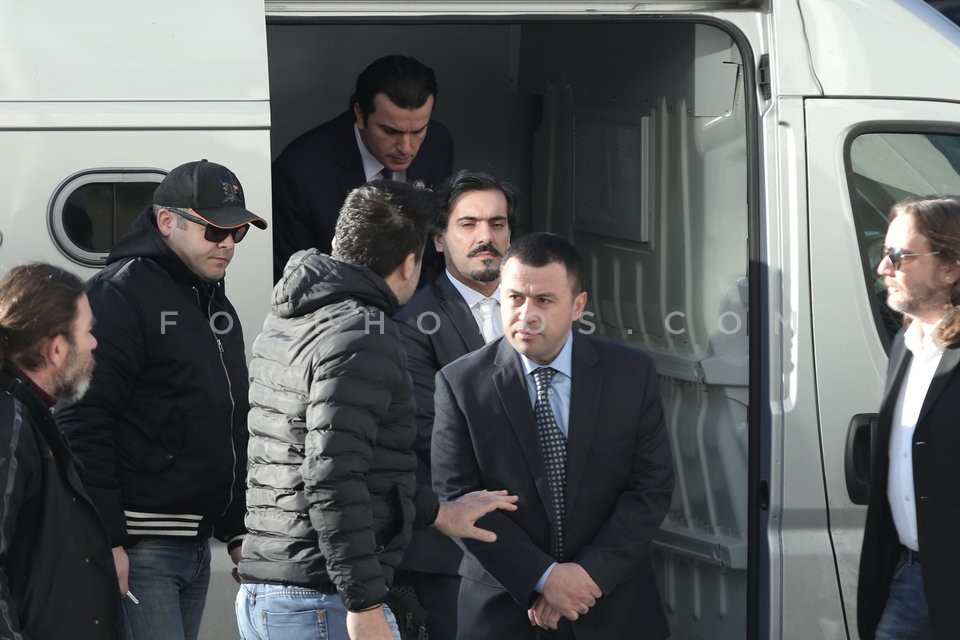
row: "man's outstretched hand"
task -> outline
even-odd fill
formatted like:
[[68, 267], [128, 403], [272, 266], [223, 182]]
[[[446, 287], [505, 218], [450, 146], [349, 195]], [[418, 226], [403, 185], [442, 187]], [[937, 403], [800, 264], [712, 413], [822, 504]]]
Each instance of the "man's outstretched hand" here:
[[476, 520], [495, 509], [513, 511], [517, 509], [518, 496], [509, 495], [506, 490], [493, 491], [479, 490], [464, 495], [452, 502], [440, 503], [438, 513], [433, 526], [446, 535], [461, 538], [470, 538], [486, 542], [492, 542], [496, 540], [496, 534], [490, 531], [475, 526]]

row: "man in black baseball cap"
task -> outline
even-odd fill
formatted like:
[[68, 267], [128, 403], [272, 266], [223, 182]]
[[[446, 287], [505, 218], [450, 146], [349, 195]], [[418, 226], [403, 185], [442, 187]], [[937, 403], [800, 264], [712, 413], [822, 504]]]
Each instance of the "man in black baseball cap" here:
[[87, 396], [58, 412], [58, 420], [84, 465], [84, 483], [107, 528], [122, 592], [133, 595], [124, 599], [129, 636], [138, 640], [187, 640], [197, 638], [210, 575], [210, 535], [227, 543], [232, 560], [239, 562], [244, 529], [248, 392], [248, 375], [240, 322], [224, 291], [223, 278], [237, 246], [252, 225], [264, 230], [267, 221], [246, 209], [242, 186], [234, 173], [221, 165], [203, 159], [173, 168], [155, 191], [153, 206], [146, 208], [109, 254], [107, 267], [91, 280], [87, 296], [96, 315], [97, 364]]
[[174, 168], [157, 188], [154, 194], [154, 205], [190, 210], [190, 214], [201, 219], [200, 223], [223, 229], [235, 229], [251, 223], [261, 229], [266, 229], [267, 221], [246, 209], [243, 190], [236, 175], [226, 167], [204, 160], [187, 163]]

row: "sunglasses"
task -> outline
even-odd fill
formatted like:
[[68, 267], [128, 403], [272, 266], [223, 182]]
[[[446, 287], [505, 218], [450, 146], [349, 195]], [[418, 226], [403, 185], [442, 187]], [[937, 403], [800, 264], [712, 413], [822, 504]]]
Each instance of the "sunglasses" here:
[[204, 237], [207, 241], [218, 244], [224, 241], [228, 236], [232, 236], [235, 243], [239, 243], [245, 236], [249, 228], [249, 224], [245, 224], [241, 226], [230, 229], [226, 229], [213, 226], [208, 222], [181, 209], [172, 207], [165, 207], [178, 215], [190, 221], [205, 227]]
[[881, 254], [881, 264], [884, 258], [889, 258], [892, 266], [895, 270], [900, 270], [904, 258], [909, 258], [928, 255], [938, 255], [942, 251], [918, 252], [908, 253], [903, 251], [900, 247], [893, 246], [889, 247], [883, 247]]

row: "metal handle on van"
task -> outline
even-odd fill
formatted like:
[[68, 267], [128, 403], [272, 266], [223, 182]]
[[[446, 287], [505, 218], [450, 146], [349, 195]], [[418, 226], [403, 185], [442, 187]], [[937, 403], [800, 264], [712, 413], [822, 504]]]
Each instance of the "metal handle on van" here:
[[869, 488], [871, 473], [871, 466], [876, 445], [877, 414], [856, 414], [851, 420], [848, 430], [845, 451], [845, 476], [848, 495], [853, 504], [866, 505], [869, 500]]

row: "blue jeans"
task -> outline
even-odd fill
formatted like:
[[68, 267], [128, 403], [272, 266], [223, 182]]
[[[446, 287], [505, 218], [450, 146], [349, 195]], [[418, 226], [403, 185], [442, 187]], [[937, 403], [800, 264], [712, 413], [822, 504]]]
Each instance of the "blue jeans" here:
[[123, 598], [128, 640], [197, 640], [210, 578], [210, 549], [208, 540], [195, 538], [157, 537], [138, 538], [126, 551], [130, 563], [129, 590], [141, 603], [136, 605], [130, 598]]
[[[241, 585], [236, 601], [237, 622], [242, 640], [349, 640], [346, 623], [347, 611], [339, 595], [330, 595], [308, 588], [270, 584], [246, 583]], [[400, 640], [398, 626], [393, 614], [385, 604], [384, 612], [394, 634], [395, 640]]]
[[887, 601], [875, 635], [876, 640], [926, 640], [932, 638], [929, 622], [920, 563], [912, 561], [908, 553], [903, 552], [896, 568]]

